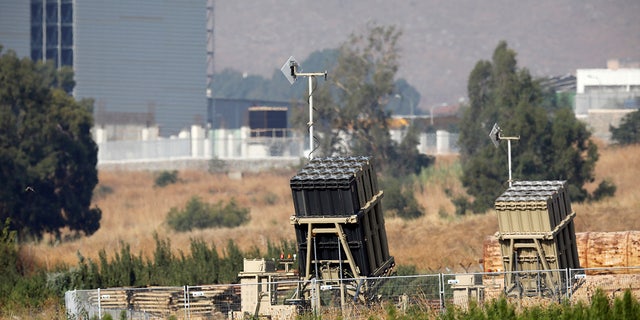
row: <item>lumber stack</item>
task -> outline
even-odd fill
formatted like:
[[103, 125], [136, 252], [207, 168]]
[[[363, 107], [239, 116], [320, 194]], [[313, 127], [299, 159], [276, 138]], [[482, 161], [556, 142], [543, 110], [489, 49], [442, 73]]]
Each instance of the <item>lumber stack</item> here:
[[[239, 293], [235, 286], [225, 285], [190, 287], [186, 295], [183, 287], [158, 287], [136, 288], [111, 288], [92, 291], [89, 296], [89, 304], [104, 309], [137, 311], [160, 316], [175, 314], [185, 310], [194, 315], [199, 314], [203, 315], [229, 311], [227, 309], [239, 303]], [[217, 306], [222, 303], [223, 307]]]
[[[581, 268], [589, 269], [600, 268], [640, 267], [640, 231], [625, 231], [621, 232], [590, 232], [576, 233], [576, 240], [577, 250]], [[490, 236], [485, 239], [483, 249], [483, 267], [486, 272], [504, 271], [504, 269], [499, 242], [495, 236]], [[623, 272], [627, 273], [640, 272], [640, 269], [631, 269], [629, 270], [589, 270], [589, 273], [594, 274], [619, 273]]]

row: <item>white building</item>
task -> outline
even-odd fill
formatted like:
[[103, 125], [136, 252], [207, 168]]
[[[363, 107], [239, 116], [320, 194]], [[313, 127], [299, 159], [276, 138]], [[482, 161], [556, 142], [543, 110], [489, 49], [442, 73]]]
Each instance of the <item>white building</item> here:
[[578, 69], [576, 73], [577, 86], [576, 86], [575, 109], [576, 117], [586, 122], [596, 137], [608, 142], [610, 138], [609, 126], [617, 127], [624, 116], [640, 108], [640, 67], [621, 67], [617, 61], [608, 61], [608, 69]]

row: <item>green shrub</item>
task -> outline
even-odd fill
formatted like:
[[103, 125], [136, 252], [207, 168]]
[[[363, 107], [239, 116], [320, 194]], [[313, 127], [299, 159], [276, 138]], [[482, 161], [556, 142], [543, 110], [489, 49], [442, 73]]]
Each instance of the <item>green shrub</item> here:
[[590, 200], [594, 201], [598, 201], [606, 197], [612, 197], [614, 196], [617, 189], [617, 188], [613, 182], [612, 183], [609, 179], [605, 179], [601, 181], [596, 189], [593, 193]]
[[104, 198], [108, 195], [112, 194], [114, 192], [113, 188], [107, 185], [99, 184], [95, 189], [93, 195], [96, 199]]
[[414, 219], [423, 215], [423, 209], [417, 202], [412, 188], [408, 182], [404, 184], [400, 179], [391, 177], [383, 179], [382, 183], [385, 195], [382, 203], [386, 211], [388, 210], [392, 214], [404, 219]]
[[229, 170], [226, 161], [216, 158], [214, 158], [209, 161], [208, 166], [208, 172], [213, 174], [220, 173], [228, 173]]
[[176, 208], [171, 208], [167, 216], [167, 224], [173, 229], [180, 232], [189, 231], [193, 229], [201, 229], [215, 227], [236, 227], [246, 223], [249, 219], [249, 209], [238, 206], [233, 197], [229, 202], [225, 204], [221, 201], [215, 204], [204, 203], [198, 196], [193, 196], [189, 201], [184, 209], [180, 210]]
[[178, 173], [177, 169], [172, 171], [163, 171], [159, 173], [156, 177], [154, 186], [157, 187], [164, 187], [170, 184], [174, 184], [178, 182]]
[[625, 145], [636, 144], [640, 143], [640, 110], [636, 110], [636, 111], [629, 113], [622, 118], [619, 127], [613, 127], [611, 125], [609, 129], [612, 135], [611, 138], [614, 142], [621, 145]]

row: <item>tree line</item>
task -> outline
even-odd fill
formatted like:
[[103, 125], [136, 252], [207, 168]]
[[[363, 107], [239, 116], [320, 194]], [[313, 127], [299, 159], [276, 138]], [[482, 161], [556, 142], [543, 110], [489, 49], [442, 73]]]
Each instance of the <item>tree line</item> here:
[[0, 266], [3, 270], [0, 274], [0, 317], [6, 311], [28, 308], [38, 308], [48, 301], [61, 302], [67, 290], [118, 287], [174, 286], [206, 284], [229, 284], [238, 282], [238, 273], [243, 270], [243, 259], [261, 258], [272, 259], [279, 257], [284, 253], [295, 253], [296, 247], [294, 242], [282, 241], [278, 245], [268, 241], [266, 253], [255, 247], [243, 252], [231, 239], [222, 250], [199, 239], [192, 239], [189, 251], [175, 253], [171, 246], [171, 240], [154, 234], [155, 248], [151, 255], [147, 256], [142, 253], [133, 253], [128, 243], [121, 242], [119, 251], [108, 253], [105, 249], [99, 250], [97, 260], [85, 257], [78, 251], [78, 263], [72, 266], [59, 265], [46, 269], [33, 263], [28, 256], [20, 252], [16, 234], [6, 224], [0, 231]]

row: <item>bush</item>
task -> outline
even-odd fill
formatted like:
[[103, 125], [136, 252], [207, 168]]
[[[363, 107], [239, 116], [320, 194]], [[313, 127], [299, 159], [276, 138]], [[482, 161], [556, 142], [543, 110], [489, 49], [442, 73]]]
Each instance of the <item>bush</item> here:
[[107, 195], [113, 194], [114, 190], [111, 186], [100, 184], [95, 188], [93, 195], [94, 199], [99, 199], [106, 198]]
[[246, 223], [249, 219], [249, 209], [245, 208], [239, 207], [233, 198], [229, 202], [225, 204], [221, 201], [215, 204], [209, 204], [202, 202], [198, 196], [194, 196], [189, 201], [184, 209], [180, 210], [174, 207], [169, 212], [167, 216], [167, 223], [173, 229], [180, 232], [213, 227], [236, 227]]
[[417, 202], [412, 188], [403, 184], [401, 180], [393, 177], [387, 177], [382, 182], [385, 195], [384, 197], [383, 206], [392, 213], [403, 219], [414, 219], [423, 216], [423, 209]]
[[174, 184], [178, 182], [178, 171], [174, 170], [172, 171], [163, 171], [158, 174], [155, 180], [155, 182], [154, 186], [157, 187], [164, 187], [170, 184]]
[[228, 173], [229, 170], [226, 161], [216, 158], [214, 158], [209, 161], [208, 166], [208, 172], [213, 174], [220, 173]]
[[623, 145], [637, 144], [640, 143], [640, 110], [637, 110], [628, 114], [623, 117], [620, 124], [618, 128], [610, 126], [609, 129], [612, 135], [611, 139], [618, 144]]
[[606, 180], [601, 181], [596, 189], [593, 193], [590, 200], [594, 201], [598, 201], [606, 197], [610, 197], [614, 196], [615, 192], [616, 192], [617, 188], [614, 183], [608, 180], [608, 179], [604, 179]]

